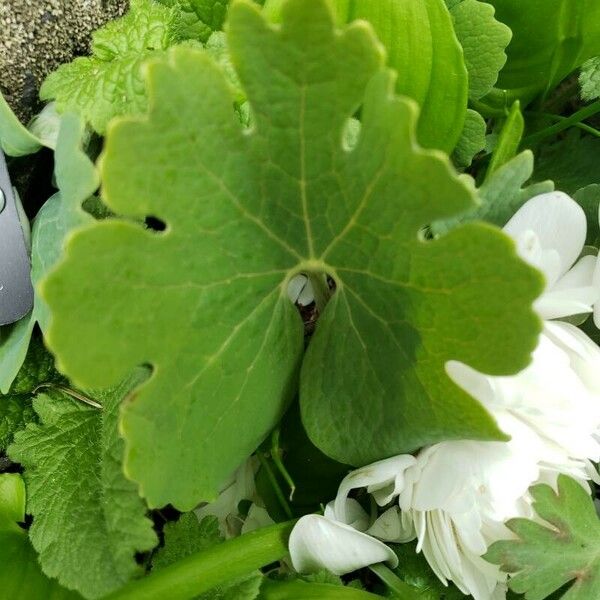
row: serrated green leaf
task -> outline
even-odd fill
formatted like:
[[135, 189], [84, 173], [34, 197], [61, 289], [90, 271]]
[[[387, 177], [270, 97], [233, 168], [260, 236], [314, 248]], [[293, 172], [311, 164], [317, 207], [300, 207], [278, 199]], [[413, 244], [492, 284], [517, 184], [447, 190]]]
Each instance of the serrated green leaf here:
[[463, 131], [452, 156], [455, 165], [459, 168], [465, 168], [471, 165], [474, 157], [480, 152], [485, 149], [486, 143], [486, 134], [487, 126], [485, 121], [479, 113], [468, 108]]
[[132, 0], [129, 14], [109, 23], [93, 35], [92, 56], [76, 58], [73, 62], [61, 66], [46, 79], [40, 91], [42, 100], [55, 100], [59, 112], [72, 111], [80, 113], [98, 133], [104, 133], [109, 120], [119, 115], [144, 113], [147, 107], [147, 102], [141, 68], [145, 61], [184, 39], [180, 14], [178, 6], [170, 9], [152, 0]]
[[[55, 265], [61, 256], [64, 239], [72, 229], [94, 220], [81, 207], [83, 202], [93, 194], [99, 185], [99, 178], [96, 169], [81, 147], [82, 141], [85, 134], [83, 123], [75, 114], [66, 114], [62, 119], [55, 152], [55, 177], [60, 191], [52, 197], [43, 205], [35, 219], [32, 232], [32, 246], [31, 251], [32, 271], [31, 275], [34, 289], [39, 282]], [[33, 312], [10, 327], [5, 338], [0, 343], [0, 390], [4, 395], [8, 392], [26, 357], [34, 327], [37, 322], [44, 333], [47, 329], [49, 316], [45, 302], [36, 289]]]
[[54, 364], [54, 359], [45, 347], [41, 339], [35, 336], [30, 343], [25, 360], [10, 388], [9, 393], [20, 395], [33, 395], [41, 385], [46, 384], [61, 383], [65, 383], [65, 379], [56, 370]]
[[32, 405], [32, 395], [40, 385], [54, 383], [64, 383], [64, 378], [58, 374], [54, 367], [53, 357], [47, 352], [41, 340], [34, 338], [28, 348], [26, 357], [22, 366], [12, 384], [6, 396], [0, 397], [0, 450], [5, 450], [12, 441], [15, 434], [28, 424], [37, 421], [37, 416]]
[[475, 220], [482, 220], [501, 227], [505, 225], [523, 204], [532, 197], [554, 190], [554, 185], [550, 180], [525, 186], [533, 174], [534, 162], [532, 151], [526, 150], [518, 155], [491, 174], [478, 190], [481, 201], [480, 205], [474, 209], [456, 218], [433, 224], [432, 231], [436, 234], [443, 234], [451, 230], [459, 224]]
[[17, 524], [25, 519], [25, 486], [20, 474], [0, 474], [0, 596], [5, 600], [77, 600], [82, 598], [77, 594], [60, 587], [56, 581], [48, 579], [42, 572], [37, 561], [37, 556], [29, 541], [26, 531], [20, 528]]
[[463, 129], [467, 105], [468, 77], [462, 51], [454, 33], [451, 18], [443, 0], [422, 0], [418, 2], [411, 0], [332, 0], [340, 22], [349, 22], [355, 19], [363, 19], [371, 23], [378, 37], [386, 49], [389, 66], [397, 72], [396, 92], [415, 100], [421, 106], [417, 137], [423, 147], [440, 149], [448, 153], [452, 152], [460, 137]]
[[42, 424], [30, 425], [16, 436], [8, 454], [24, 466], [28, 492], [28, 511], [35, 517], [30, 530], [31, 541], [38, 553], [43, 570], [49, 577], [56, 577], [66, 587], [77, 590], [87, 598], [99, 598], [116, 589], [141, 571], [134, 558], [135, 553], [149, 550], [158, 542], [150, 521], [145, 515], [146, 509], [137, 492], [137, 487], [124, 476], [121, 464], [124, 446], [118, 432], [119, 407], [123, 399], [148, 376], [144, 369], [139, 369], [115, 388], [87, 394], [102, 405], [101, 411], [61, 393], [51, 392], [38, 396], [33, 404]]
[[[110, 128], [102, 161], [103, 189], [107, 206], [126, 217], [156, 216], [167, 224], [165, 232], [150, 232], [125, 219], [97, 223], [71, 234], [64, 260], [42, 287], [54, 316], [48, 341], [62, 368], [82, 387], [107, 385], [136, 364], [153, 364], [155, 373], [123, 411], [122, 429], [128, 443], [127, 469], [153, 507], [170, 502], [182, 510], [214, 497], [224, 481], [272, 430], [295, 391], [303, 349], [303, 325], [287, 294], [287, 284], [300, 271], [323, 283], [328, 272], [338, 288], [322, 315], [303, 364], [301, 393], [303, 420], [314, 443], [340, 462], [361, 464], [447, 438], [501, 439], [493, 418], [445, 375], [446, 360], [460, 360], [485, 373], [510, 373], [525, 367], [540, 325], [529, 304], [543, 288], [539, 274], [518, 259], [512, 243], [500, 230], [474, 223], [430, 244], [419, 239], [421, 228], [432, 221], [464, 212], [475, 205], [472, 189], [456, 176], [443, 153], [421, 150], [414, 141], [416, 110], [413, 102], [392, 96], [392, 76], [383, 67], [381, 50], [366, 23], [357, 23], [335, 34], [326, 0], [290, 0], [284, 7], [283, 26], [273, 29], [249, 1], [232, 5], [228, 30], [231, 56], [253, 109], [253, 129], [245, 131], [232, 112], [232, 96], [224, 75], [205, 53], [181, 47], [148, 68], [153, 110], [146, 120], [120, 121]], [[357, 146], [350, 152], [340, 143], [347, 122], [362, 103], [362, 126]], [[181, 475], [175, 479], [163, 476], [174, 470]]]
[[221, 30], [223, 26], [227, 12], [229, 0], [158, 0], [162, 5], [179, 8], [182, 12], [184, 25], [183, 33], [185, 38], [194, 39], [203, 42], [207, 42], [213, 32]]
[[517, 100], [513, 105], [508, 115], [503, 124], [495, 146], [492, 155], [488, 169], [486, 173], [486, 178], [488, 178], [496, 171], [515, 157], [519, 149], [524, 131], [525, 125], [524, 119], [520, 109], [520, 104]]
[[509, 90], [509, 95], [515, 99], [522, 98], [526, 104], [537, 95], [550, 90], [568, 75], [589, 59], [600, 54], [600, 4], [595, 0], [528, 0], [525, 8], [522, 0], [485, 0], [496, 8], [496, 18], [510, 27], [513, 33], [513, 39], [507, 51], [508, 60], [500, 75], [498, 86], [501, 90]]
[[535, 196], [555, 190], [552, 181], [544, 181], [527, 185], [534, 171], [534, 160], [531, 151], [524, 151], [498, 169], [487, 179], [479, 190], [481, 201], [481, 207], [471, 216], [503, 227], [525, 202]]
[[473, 99], [478, 99], [489, 93], [497, 81], [499, 73], [506, 62], [507, 58], [505, 51], [511, 40], [512, 34], [510, 28], [495, 19], [495, 9], [489, 4], [475, 0], [464, 0], [449, 7], [453, 21], [456, 34], [464, 52], [464, 56], [469, 78], [469, 96]]
[[600, 218], [599, 214], [600, 210], [600, 185], [594, 184], [577, 191], [573, 197], [585, 211], [588, 226], [587, 230], [586, 245], [600, 248]]
[[212, 516], [206, 517], [200, 522], [194, 512], [182, 514], [178, 521], [167, 523], [164, 528], [164, 546], [157, 550], [153, 557], [152, 562], [153, 569], [160, 569], [168, 566], [196, 552], [203, 550], [223, 541], [222, 536], [220, 535], [218, 519]]
[[35, 153], [42, 147], [42, 142], [35, 136], [19, 121], [18, 117], [14, 114], [0, 91], [0, 148], [9, 156], [23, 156]]
[[[158, 550], [153, 559], [153, 570], [157, 570], [168, 566], [195, 553], [206, 549], [223, 541], [219, 531], [218, 519], [211, 517], [205, 517], [200, 523], [195, 513], [184, 513], [177, 522], [166, 524], [164, 531], [164, 547]], [[259, 571], [225, 586], [221, 586], [199, 596], [195, 596], [195, 600], [253, 600], [258, 597], [263, 577]]]
[[35, 419], [35, 414], [32, 407], [30, 398], [26, 395], [12, 395], [5, 398], [0, 398], [0, 451], [4, 451], [12, 441], [15, 433], [23, 429], [25, 425]]
[[589, 600], [600, 597], [600, 522], [593, 501], [580, 484], [564, 475], [558, 477], [558, 494], [549, 485], [539, 485], [530, 489], [533, 500], [533, 508], [543, 523], [522, 519], [514, 519], [507, 522], [508, 527], [518, 539], [498, 542], [492, 545], [485, 556], [486, 560], [501, 566], [502, 570], [512, 574], [509, 580], [509, 586], [515, 592], [525, 594], [526, 600], [544, 600], [568, 583], [573, 583], [562, 596], [562, 600]]
[[543, 146], [539, 155], [536, 160], [536, 166], [535, 175], [537, 179], [552, 179], [558, 189], [572, 195], [582, 188], [594, 184], [600, 184], [600, 139], [585, 135], [581, 135], [579, 131], [573, 130], [562, 139], [552, 144]]
[[600, 56], [589, 59], [583, 64], [580, 75], [579, 80], [581, 88], [581, 94], [583, 99], [587, 101], [592, 101], [600, 98]]

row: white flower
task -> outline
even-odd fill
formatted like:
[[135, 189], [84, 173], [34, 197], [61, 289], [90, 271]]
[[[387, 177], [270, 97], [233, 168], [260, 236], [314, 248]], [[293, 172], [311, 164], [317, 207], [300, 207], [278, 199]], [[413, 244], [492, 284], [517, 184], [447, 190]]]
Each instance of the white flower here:
[[515, 240], [519, 254], [524, 260], [542, 271], [546, 279], [546, 288], [544, 293], [536, 303], [536, 308], [543, 319], [552, 319], [592, 312], [593, 306], [600, 297], [600, 273], [597, 256], [587, 256], [578, 260], [584, 247], [587, 229], [586, 217], [582, 208], [566, 194], [559, 192], [553, 192], [534, 197], [519, 210], [504, 227], [504, 231]]
[[314, 291], [311, 283], [308, 277], [302, 274], [298, 274], [291, 279], [288, 285], [288, 289], [287, 290], [289, 299], [294, 303], [304, 307], [310, 305], [314, 300]]
[[301, 518], [293, 529], [289, 542], [289, 549], [294, 569], [302, 573], [310, 573], [325, 569], [337, 575], [341, 575], [375, 563], [387, 562], [393, 567], [397, 566], [398, 560], [394, 552], [382, 542], [366, 534], [360, 532], [350, 526], [325, 516], [315, 515], [308, 515]]
[[244, 534], [275, 524], [275, 521], [270, 516], [268, 512], [265, 508], [254, 502], [250, 507], [247, 515], [241, 528], [240, 534]]
[[239, 513], [238, 505], [244, 500], [256, 502], [255, 475], [258, 469], [258, 462], [255, 457], [251, 457], [240, 467], [234, 473], [222, 488], [217, 499], [213, 502], [205, 504], [194, 510], [200, 522], [206, 516], [215, 516], [218, 520], [221, 534], [226, 538], [230, 538], [240, 535], [244, 522]]
[[[600, 350], [583, 332], [571, 325], [550, 320], [596, 311], [595, 320], [600, 323], [600, 271], [596, 255], [580, 258], [586, 238], [586, 220], [582, 209], [564, 193], [543, 194], [527, 202], [504, 228], [515, 239], [520, 257], [542, 271], [546, 280], [545, 292], [534, 306], [544, 321], [544, 330], [529, 367], [513, 377], [490, 377], [454, 361], [447, 364], [448, 375], [487, 408], [510, 438], [510, 442], [449, 441], [423, 449], [417, 456], [399, 456], [364, 467], [348, 475], [340, 486], [336, 500], [327, 507], [327, 519], [384, 541], [401, 542], [416, 538], [418, 551], [422, 551], [435, 573], [445, 583], [450, 580], [477, 600], [500, 600], [506, 597], [506, 575], [481, 557], [493, 542], [512, 535], [503, 523], [511, 517], [533, 517], [528, 489], [538, 481], [555, 484], [559, 473], [567, 473], [586, 486], [589, 479], [599, 479], [592, 462], [600, 460]], [[386, 511], [372, 518], [348, 494], [357, 487], [364, 487]], [[302, 549], [309, 555], [319, 545], [316, 529], [311, 542]], [[351, 571], [356, 563], [340, 564], [344, 556], [338, 555], [338, 570]], [[337, 531], [329, 525], [329, 538]]]

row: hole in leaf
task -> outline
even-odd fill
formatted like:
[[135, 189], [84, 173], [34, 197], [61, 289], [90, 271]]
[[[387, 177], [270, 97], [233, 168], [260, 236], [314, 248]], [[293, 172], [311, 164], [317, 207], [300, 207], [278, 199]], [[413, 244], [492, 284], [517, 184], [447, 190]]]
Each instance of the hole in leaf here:
[[160, 219], [156, 217], [152, 216], [148, 216], [145, 220], [145, 224], [147, 228], [158, 232], [162, 232], [166, 230], [166, 223]]

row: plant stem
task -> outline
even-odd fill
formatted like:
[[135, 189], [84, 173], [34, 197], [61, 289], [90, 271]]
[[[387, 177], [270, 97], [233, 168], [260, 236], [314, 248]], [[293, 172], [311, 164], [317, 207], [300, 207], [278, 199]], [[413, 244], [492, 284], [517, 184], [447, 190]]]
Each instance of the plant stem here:
[[469, 105], [470, 107], [478, 112], [485, 118], [505, 118], [508, 116], [509, 110], [508, 108], [499, 108], [490, 106], [480, 101], [474, 100], [470, 100]]
[[[556, 122], [562, 122], [568, 118], [558, 115], [549, 113], [532, 111], [527, 111], [526, 114], [532, 116], [546, 118], [552, 120]], [[596, 137], [600, 137], [600, 131], [584, 123], [579, 122], [574, 124], [573, 126], [582, 130]]]
[[307, 273], [308, 278], [312, 286], [314, 294], [316, 306], [320, 314], [322, 313], [331, 296], [331, 292], [327, 280], [327, 275], [324, 273]]
[[263, 453], [259, 451], [257, 454], [260, 464], [264, 468], [268, 478], [280, 504], [288, 518], [294, 518], [291, 509], [278, 481], [276, 476]]
[[523, 145], [532, 145], [546, 138], [559, 133], [582, 122], [586, 119], [600, 112], [600, 99], [578, 111], [569, 117], [567, 117], [554, 125], [550, 126], [527, 137], [523, 141]]
[[373, 600], [380, 599], [381, 596], [353, 588], [328, 584], [306, 583], [298, 580], [289, 582], [281, 581], [265, 580], [261, 590], [260, 600]]
[[293, 499], [296, 488], [295, 483], [284, 464], [283, 463], [281, 453], [282, 453], [279, 442], [280, 438], [280, 429], [278, 426], [273, 432], [271, 438], [271, 457], [281, 476], [283, 477], [290, 489], [289, 498], [290, 503]]
[[403, 581], [386, 566], [382, 563], [372, 565], [368, 568], [380, 578], [383, 583], [394, 593], [397, 600], [415, 600], [415, 597], [419, 595], [417, 590]]
[[158, 571], [152, 573], [146, 577], [129, 583], [119, 590], [104, 598], [104, 600], [180, 600], [188, 600], [221, 585], [249, 574], [262, 567], [283, 558], [288, 552], [288, 538], [296, 521], [291, 521], [254, 531], [192, 555]]

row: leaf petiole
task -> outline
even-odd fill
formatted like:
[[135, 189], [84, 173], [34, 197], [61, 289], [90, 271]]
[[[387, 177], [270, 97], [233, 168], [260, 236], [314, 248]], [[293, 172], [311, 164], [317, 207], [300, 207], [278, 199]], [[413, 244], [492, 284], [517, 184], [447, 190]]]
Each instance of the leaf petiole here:
[[261, 589], [260, 600], [374, 600], [382, 597], [372, 593], [349, 587], [326, 584], [308, 583], [300, 581], [279, 581], [265, 580]]
[[[569, 118], [564, 116], [549, 113], [532, 111], [527, 111], [526, 114], [527, 115], [546, 118], [554, 121], [558, 123], [562, 123]], [[572, 124], [572, 126], [580, 129], [596, 137], [600, 137], [600, 130], [581, 122]]]
[[292, 512], [275, 474], [272, 469], [266, 457], [262, 452], [258, 452], [257, 456], [261, 465], [265, 470], [268, 479], [276, 495], [279, 502], [287, 517], [291, 519], [293, 516]]
[[383, 563], [372, 565], [369, 568], [388, 588], [394, 595], [397, 600], [415, 600], [415, 595], [420, 595], [417, 590], [403, 581], [390, 569]]
[[119, 590], [107, 596], [104, 600], [177, 600], [188, 600], [221, 585], [242, 577], [264, 566], [282, 559], [288, 554], [288, 538], [296, 521], [290, 521], [254, 531], [199, 552], [151, 574], [144, 578], [130, 582]]
[[290, 489], [289, 497], [289, 501], [292, 502], [296, 489], [295, 483], [282, 461], [282, 451], [279, 444], [280, 436], [280, 429], [278, 426], [273, 432], [271, 438], [271, 457], [280, 474], [284, 479]]
[[572, 115], [549, 127], [543, 129], [530, 135], [523, 140], [523, 146], [530, 146], [546, 138], [559, 133], [563, 131], [579, 124], [583, 121], [600, 112], [600, 99], [576, 112]]

